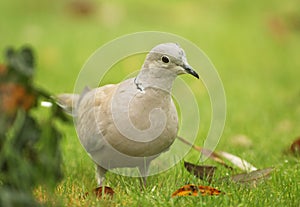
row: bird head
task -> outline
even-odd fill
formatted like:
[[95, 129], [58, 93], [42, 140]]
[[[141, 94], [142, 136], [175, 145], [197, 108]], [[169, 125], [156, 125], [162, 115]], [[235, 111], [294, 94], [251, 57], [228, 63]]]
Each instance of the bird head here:
[[184, 50], [177, 44], [173, 43], [163, 43], [165, 44], [160, 44], [153, 48], [149, 53], [145, 61], [144, 68], [153, 69], [165, 69], [172, 73], [173, 74], [179, 75], [184, 74], [190, 74], [199, 79], [199, 76], [192, 67], [188, 64]]

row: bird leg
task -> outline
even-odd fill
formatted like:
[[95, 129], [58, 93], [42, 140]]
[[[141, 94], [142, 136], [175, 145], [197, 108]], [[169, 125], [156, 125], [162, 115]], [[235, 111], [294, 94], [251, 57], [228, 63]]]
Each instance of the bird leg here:
[[96, 164], [96, 174], [97, 184], [98, 186], [102, 186], [103, 183], [105, 179], [105, 175], [107, 171], [107, 170], [100, 166]]
[[144, 190], [146, 187], [146, 183], [147, 177], [142, 177], [138, 178], [140, 179], [140, 184], [141, 190]]
[[146, 160], [145, 159], [142, 166], [139, 166], [139, 171], [141, 176], [140, 179], [141, 189], [145, 189], [146, 187], [146, 182], [148, 174], [148, 173], [150, 162]]

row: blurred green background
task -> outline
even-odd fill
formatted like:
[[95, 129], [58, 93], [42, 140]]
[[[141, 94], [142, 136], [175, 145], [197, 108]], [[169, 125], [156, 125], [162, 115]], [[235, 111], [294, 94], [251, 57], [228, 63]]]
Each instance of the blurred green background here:
[[[300, 2], [296, 0], [283, 1], [279, 0], [251, 1], [223, 0], [204, 1], [194, 0], [185, 1], [175, 0], [158, 1], [116, 0], [109, 1], [91, 0], [1, 0], [0, 5], [0, 48], [2, 52], [8, 45], [18, 47], [25, 44], [29, 44], [35, 49], [38, 60], [38, 66], [36, 84], [51, 91], [55, 94], [65, 92], [72, 92], [76, 78], [81, 68], [89, 56], [98, 48], [117, 37], [134, 32], [147, 31], [160, 31], [174, 33], [190, 40], [205, 52], [212, 61], [219, 73], [224, 85], [227, 101], [227, 119], [224, 132], [217, 149], [239, 154], [259, 167], [265, 167], [283, 163], [282, 152], [300, 133], [300, 87], [299, 83], [300, 71]], [[77, 170], [78, 162], [90, 162], [77, 141], [76, 134], [72, 126], [64, 127], [66, 135], [63, 146], [67, 173], [73, 174], [67, 171]], [[81, 161], [69, 161], [78, 154], [83, 157]], [[92, 175], [92, 167], [90, 163], [88, 176]], [[201, 109], [205, 115], [207, 102]], [[242, 137], [246, 138], [248, 144], [241, 142]]]
[[[26, 44], [33, 46], [38, 57], [37, 84], [48, 89], [54, 93], [71, 92], [80, 69], [91, 54], [98, 48], [117, 37], [130, 33], [150, 30], [174, 33], [192, 41], [206, 53], [216, 67], [224, 84], [228, 108], [225, 135], [229, 135], [233, 133], [249, 133], [255, 137], [258, 133], [260, 137], [255, 144], [260, 148], [262, 144], [278, 137], [278, 148], [283, 143], [287, 143], [297, 135], [298, 131], [300, 109], [299, 102], [300, 89], [299, 85], [300, 63], [299, 53], [300, 43], [300, 3], [295, 0], [284, 2], [279, 0], [261, 1], [236, 1], [232, 0], [212, 1], [181, 1], [177, 0], [159, 1], [107, 1], [85, 0], [46, 0], [42, 1], [30, 0], [19, 1], [13, 0], [5, 0], [0, 3], [1, 18], [0, 23], [0, 45], [2, 50], [9, 45], [17, 47]], [[279, 137], [276, 130], [282, 124], [289, 129]]]

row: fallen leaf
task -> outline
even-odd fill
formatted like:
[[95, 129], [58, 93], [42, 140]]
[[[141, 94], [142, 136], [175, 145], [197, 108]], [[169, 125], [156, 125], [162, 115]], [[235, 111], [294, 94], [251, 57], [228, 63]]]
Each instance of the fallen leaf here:
[[71, 13], [73, 15], [79, 17], [90, 16], [94, 13], [96, 8], [93, 2], [92, 1], [80, 0], [71, 0], [66, 6], [67, 11]]
[[196, 150], [200, 152], [207, 157], [217, 162], [227, 168], [232, 169], [232, 167], [231, 167], [224, 162], [221, 156], [217, 154], [218, 153], [212, 151], [208, 149], [205, 149], [199, 146], [193, 144], [188, 141], [182, 137], [178, 136], [177, 138], [184, 143], [190, 146]]
[[217, 153], [207, 149], [202, 148], [199, 146], [193, 144], [183, 138], [178, 136], [177, 138], [184, 143], [190, 146], [196, 150], [200, 152], [207, 157], [217, 162], [227, 168], [232, 169], [232, 167], [231, 167], [224, 162], [224, 158], [226, 159], [236, 166], [244, 171], [250, 172], [258, 169], [245, 160], [244, 160], [237, 156], [226, 152], [219, 152]]
[[213, 195], [218, 195], [222, 192], [221, 191], [215, 188], [208, 186], [203, 186], [199, 185], [199, 186], [192, 184], [187, 184], [175, 191], [172, 195], [172, 197], [179, 196], [197, 196], [202, 195], [200, 196]]
[[202, 185], [198, 186], [200, 192], [202, 196], [209, 195], [217, 195], [221, 194], [221, 191], [215, 188], [208, 186], [200, 186]]
[[193, 174], [197, 177], [203, 180], [208, 180], [206, 181], [211, 182], [212, 179], [216, 168], [215, 166], [197, 165], [184, 161], [184, 166], [187, 170], [189, 172]]
[[[111, 187], [106, 186], [105, 185], [103, 190], [103, 186], [102, 186], [95, 188], [93, 191], [93, 192], [98, 198], [102, 198], [105, 196], [108, 197], [112, 198], [115, 193]], [[103, 195], [104, 193], [104, 196]]]
[[251, 173], [246, 173], [238, 174], [231, 176], [225, 177], [218, 180], [220, 181], [224, 181], [228, 180], [236, 183], [247, 184], [249, 184], [255, 187], [258, 182], [260, 182], [268, 178], [273, 170], [275, 169], [271, 167], [269, 168], [267, 168], [250, 172]]
[[291, 145], [289, 151], [293, 154], [297, 156], [300, 156], [300, 137], [298, 137]]
[[102, 186], [95, 188], [93, 191], [98, 198], [102, 198], [104, 193], [104, 195], [106, 195], [110, 196], [112, 198], [115, 193], [111, 187], [106, 186], [105, 185], [103, 190], [103, 186]]
[[239, 168], [244, 171], [249, 172], [257, 170], [258, 169], [251, 164], [245, 160], [235, 155], [231, 154], [230, 153], [221, 151], [222, 152], [218, 152], [220, 155], [226, 159]]

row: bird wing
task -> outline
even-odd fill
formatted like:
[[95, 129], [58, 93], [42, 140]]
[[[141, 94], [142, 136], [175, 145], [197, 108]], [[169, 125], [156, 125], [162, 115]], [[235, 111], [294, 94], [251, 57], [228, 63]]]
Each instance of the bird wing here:
[[89, 91], [89, 92], [82, 94], [79, 98], [79, 102], [76, 110], [77, 114], [76, 121], [76, 127], [79, 138], [81, 142], [85, 148], [89, 153], [96, 151], [102, 148], [104, 144], [103, 138], [106, 133], [106, 129], [112, 124], [112, 120], [110, 114], [110, 103], [113, 95], [119, 84], [109, 84]]

